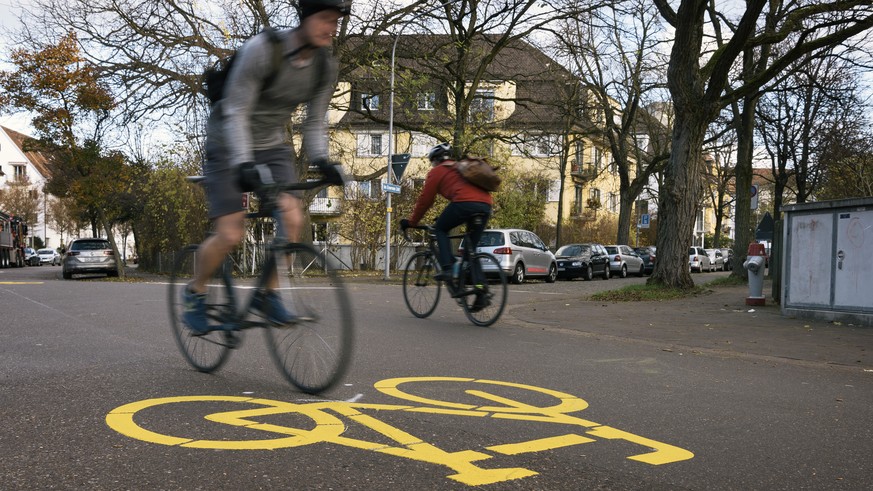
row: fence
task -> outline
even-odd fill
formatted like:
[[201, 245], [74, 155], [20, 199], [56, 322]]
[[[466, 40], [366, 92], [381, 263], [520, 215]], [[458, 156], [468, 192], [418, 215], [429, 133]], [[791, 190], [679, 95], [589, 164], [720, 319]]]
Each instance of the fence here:
[[[331, 267], [340, 270], [352, 271], [371, 270], [384, 270], [384, 248], [377, 255], [376, 263], [371, 267], [361, 264], [352, 264], [352, 250], [354, 246], [349, 244], [326, 244], [322, 242], [314, 242], [311, 246], [325, 255]], [[245, 276], [256, 275], [260, 273], [260, 266], [265, 250], [265, 243], [255, 244], [248, 243], [243, 247], [238, 248], [231, 256], [235, 273]], [[177, 252], [158, 252], [147, 258], [140, 258], [140, 267], [151, 272], [162, 274], [169, 274], [174, 264]], [[409, 244], [402, 245], [392, 244], [392, 270], [398, 270], [404, 267], [409, 258], [415, 251], [415, 245]]]

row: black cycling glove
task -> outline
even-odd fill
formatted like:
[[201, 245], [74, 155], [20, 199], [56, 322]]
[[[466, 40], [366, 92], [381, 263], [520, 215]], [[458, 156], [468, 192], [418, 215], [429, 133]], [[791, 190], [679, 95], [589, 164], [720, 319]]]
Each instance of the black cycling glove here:
[[318, 159], [314, 161], [315, 165], [323, 175], [323, 179], [330, 185], [343, 185], [345, 181], [339, 164], [330, 162], [325, 159]]
[[245, 162], [239, 166], [239, 184], [242, 191], [245, 192], [255, 191], [259, 189], [264, 185], [275, 184], [272, 173], [266, 164], [256, 164], [253, 162]]

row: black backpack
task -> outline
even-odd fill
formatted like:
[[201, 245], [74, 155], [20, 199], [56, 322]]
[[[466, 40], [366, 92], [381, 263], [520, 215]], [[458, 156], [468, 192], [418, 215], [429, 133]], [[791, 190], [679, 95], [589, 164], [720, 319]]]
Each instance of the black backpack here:
[[[212, 66], [206, 69], [202, 75], [201, 84], [202, 88], [201, 92], [206, 95], [212, 105], [218, 102], [223, 96], [223, 91], [228, 75], [236, 57], [238, 51], [234, 51], [230, 56], [219, 60]], [[280, 48], [281, 41], [277, 33], [274, 29], [267, 27], [262, 32], [267, 34], [273, 49], [273, 68], [270, 75], [264, 81], [263, 89], [270, 86], [274, 80], [281, 62], [282, 54]]]
[[[227, 78], [238, 51], [234, 51], [230, 56], [219, 60], [211, 67], [206, 69], [201, 78], [201, 93], [205, 94], [212, 105], [221, 100]], [[262, 32], [267, 34], [273, 49], [273, 68], [269, 76], [264, 79], [262, 87], [262, 92], [272, 84], [276, 77], [282, 60], [281, 41], [276, 30], [268, 26]], [[316, 89], [322, 85], [325, 68], [326, 57], [323, 49], [319, 49], [317, 54], [318, 60], [318, 81]], [[303, 48], [299, 48], [288, 55], [289, 57], [294, 55]]]

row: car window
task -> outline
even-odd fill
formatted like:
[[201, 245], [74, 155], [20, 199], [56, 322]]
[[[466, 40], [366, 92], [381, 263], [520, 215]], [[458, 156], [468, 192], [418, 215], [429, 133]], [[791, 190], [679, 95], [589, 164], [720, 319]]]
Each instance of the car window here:
[[531, 244], [531, 246], [538, 249], [545, 250], [546, 248], [543, 242], [535, 234], [531, 232], [527, 232], [528, 239]]
[[556, 251], [556, 255], [567, 256], [580, 256], [583, 252], [583, 246], [569, 245], [568, 246], [564, 246], [560, 248]]
[[40, 249], [38, 252], [38, 254], [53, 254], [53, 250], [51, 249]]
[[618, 248], [613, 246], [606, 246], [606, 250], [608, 254], [618, 254]]
[[491, 247], [504, 245], [504, 234], [501, 232], [495, 232], [493, 231], [489, 232], [485, 231], [487, 232], [483, 232], [478, 245], [480, 247]]
[[76, 241], [71, 246], [71, 250], [102, 250], [111, 248], [107, 241]]
[[693, 255], [697, 254], [696, 248], [693, 247], [689, 249], [689, 255]]

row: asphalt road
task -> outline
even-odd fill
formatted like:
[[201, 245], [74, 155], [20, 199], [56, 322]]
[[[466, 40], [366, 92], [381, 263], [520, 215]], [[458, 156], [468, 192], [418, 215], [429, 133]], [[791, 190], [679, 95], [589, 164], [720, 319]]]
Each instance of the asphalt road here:
[[[356, 312], [357, 337], [354, 362], [343, 384], [319, 398], [301, 394], [286, 384], [270, 361], [260, 332], [247, 332], [242, 346], [217, 374], [200, 374], [187, 366], [172, 340], [167, 320], [165, 286], [159, 281], [130, 283], [93, 279], [61, 280], [59, 266], [0, 270], [0, 489], [501, 489], [869, 489], [873, 474], [869, 456], [873, 450], [873, 372], [836, 366], [727, 355], [710, 351], [683, 354], [616, 336], [597, 336], [580, 329], [547, 328], [529, 317], [532, 306], [565, 298], [568, 309], [578, 309], [580, 321], [590, 306], [578, 299], [593, 291], [645, 280], [637, 278], [512, 285], [509, 310], [498, 324], [489, 328], [474, 328], [446, 298], [431, 318], [418, 320], [406, 311], [399, 285], [378, 281], [349, 283]], [[718, 273], [693, 276], [697, 280], [719, 277]], [[513, 308], [528, 313], [524, 319], [513, 315]]]

